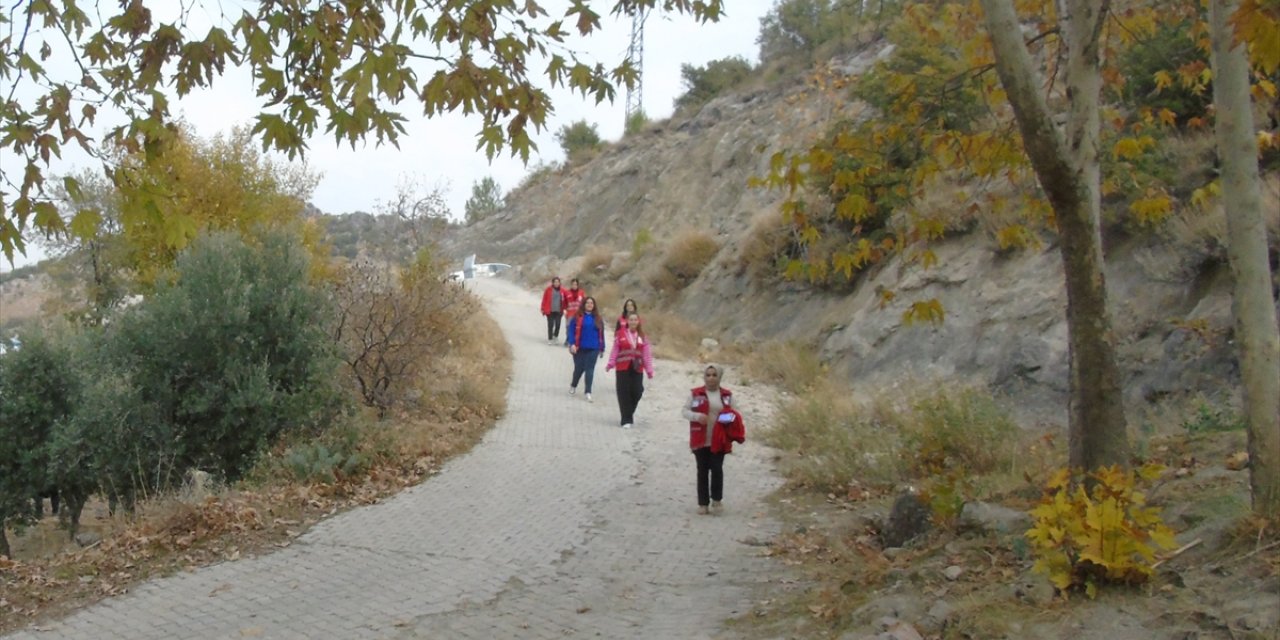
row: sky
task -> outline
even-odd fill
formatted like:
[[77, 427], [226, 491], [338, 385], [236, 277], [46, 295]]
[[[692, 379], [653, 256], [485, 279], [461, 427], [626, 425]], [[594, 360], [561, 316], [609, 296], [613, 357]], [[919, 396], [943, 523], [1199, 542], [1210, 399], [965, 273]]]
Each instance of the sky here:
[[[544, 130], [532, 136], [539, 149], [532, 155], [528, 166], [504, 153], [491, 161], [475, 146], [481, 120], [452, 113], [428, 119], [411, 105], [401, 112], [409, 119], [398, 146], [366, 144], [338, 146], [332, 137], [322, 133], [309, 141], [304, 164], [321, 177], [310, 201], [323, 212], [335, 214], [357, 211], [378, 212], [381, 203], [391, 200], [400, 185], [413, 184], [422, 192], [438, 187], [445, 195], [453, 217], [461, 219], [474, 182], [491, 175], [506, 192], [517, 186], [529, 169], [541, 162], [561, 162], [564, 155], [553, 135], [561, 126], [584, 119], [595, 125], [603, 140], [617, 140], [623, 135], [626, 89], [619, 90], [613, 103], [598, 103], [559, 87], [549, 91], [554, 109]], [[725, 12], [717, 23], [699, 24], [690, 16], [651, 13], [645, 25], [643, 80], [643, 109], [652, 121], [671, 116], [674, 99], [683, 92], [680, 70], [682, 64], [701, 66], [712, 60], [735, 55], [758, 63], [757, 36], [760, 18], [773, 6], [773, 0], [727, 0]], [[171, 105], [171, 113], [189, 123], [200, 137], [210, 137], [227, 131], [233, 126], [249, 124], [258, 111], [248, 73], [232, 68], [209, 89], [194, 92]], [[602, 29], [569, 45], [588, 61], [595, 60], [610, 68], [625, 57], [631, 33], [631, 18], [610, 16], [611, 1], [592, 3], [601, 18]], [[16, 256], [14, 268], [34, 263], [44, 257], [36, 243], [28, 243], [26, 256]], [[90, 164], [71, 157], [54, 170], [65, 172]], [[544, 3], [554, 16], [562, 2], [550, 0]], [[0, 273], [11, 268], [7, 260], [0, 257]], [[6, 172], [14, 159], [0, 158]]]

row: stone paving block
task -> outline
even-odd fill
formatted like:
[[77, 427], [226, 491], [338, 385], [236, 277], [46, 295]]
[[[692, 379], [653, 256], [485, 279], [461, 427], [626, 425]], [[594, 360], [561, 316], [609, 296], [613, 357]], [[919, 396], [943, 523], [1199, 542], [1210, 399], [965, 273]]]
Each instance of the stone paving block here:
[[767, 517], [762, 498], [782, 484], [770, 464], [770, 454], [750, 436], [769, 416], [749, 389], [734, 389], [741, 408], [746, 409], [749, 441], [726, 460], [726, 508], [723, 516], [697, 516], [694, 495], [694, 460], [687, 448], [687, 425], [678, 414], [689, 388], [700, 382], [699, 366], [659, 360], [657, 378], [647, 381], [636, 429], [619, 429], [613, 377], [598, 366], [592, 404], [566, 393], [573, 363], [563, 347], [546, 345], [536, 296], [500, 279], [468, 281], [502, 328], [515, 360], [505, 416], [474, 450], [447, 463], [438, 475], [381, 503], [352, 510], [319, 523], [284, 550], [154, 580], [50, 624], [52, 631], [18, 631], [9, 640], [65, 638], [386, 638], [728, 638], [721, 621], [750, 609], [752, 589], [787, 571], [737, 540], [749, 536], [767, 540], [780, 526]]

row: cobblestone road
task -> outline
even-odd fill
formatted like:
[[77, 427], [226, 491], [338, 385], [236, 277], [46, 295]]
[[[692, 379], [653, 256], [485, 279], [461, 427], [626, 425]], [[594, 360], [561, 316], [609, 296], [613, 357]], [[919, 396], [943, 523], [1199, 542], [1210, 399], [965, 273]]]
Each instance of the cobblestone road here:
[[[612, 376], [598, 367], [594, 403], [566, 395], [572, 360], [563, 347], [547, 345], [535, 295], [499, 279], [468, 283], [483, 296], [511, 345], [515, 360], [506, 415], [472, 452], [448, 463], [439, 475], [378, 505], [352, 510], [319, 523], [287, 549], [147, 582], [128, 595], [106, 600], [37, 630], [20, 631], [9, 639], [88, 638], [103, 639], [238, 638], [727, 638], [736, 635], [721, 622], [750, 609], [753, 589], [779, 570], [743, 539], [769, 539], [780, 525], [767, 516], [761, 499], [780, 484], [761, 446], [750, 441], [726, 461], [726, 512], [720, 516], [696, 516], [693, 461], [686, 444], [687, 426], [679, 417], [680, 403], [699, 377], [697, 366], [660, 360], [640, 406], [636, 429], [619, 429]], [[748, 419], [748, 437], [769, 408], [744, 387], [735, 396]]]

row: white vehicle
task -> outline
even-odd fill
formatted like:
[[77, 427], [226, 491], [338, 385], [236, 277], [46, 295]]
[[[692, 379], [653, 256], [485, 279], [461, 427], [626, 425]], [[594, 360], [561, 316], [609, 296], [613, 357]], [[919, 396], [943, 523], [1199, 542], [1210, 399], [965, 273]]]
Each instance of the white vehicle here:
[[479, 277], [493, 277], [511, 268], [511, 265], [503, 263], [474, 263], [474, 254], [464, 259], [463, 270], [453, 272], [449, 274], [449, 280], [459, 281]]

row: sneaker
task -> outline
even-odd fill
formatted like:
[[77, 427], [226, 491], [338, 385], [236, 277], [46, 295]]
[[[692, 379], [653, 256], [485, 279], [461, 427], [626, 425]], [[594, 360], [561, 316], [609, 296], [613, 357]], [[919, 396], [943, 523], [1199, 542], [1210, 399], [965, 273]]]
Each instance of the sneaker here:
[[576, 394], [576, 387], [570, 387], [569, 390], [569, 395], [571, 395], [571, 396]]
[[586, 400], [593, 403], [594, 401], [591, 393], [586, 393], [585, 396]]
[[554, 339], [550, 338], [549, 338], [547, 342], [550, 345], [554, 344]]
[[721, 501], [713, 501], [711, 505], [710, 511], [715, 514], [720, 514], [722, 511], [722, 505]]
[[701, 515], [707, 515], [709, 514], [709, 510], [707, 506], [703, 505], [704, 506], [699, 506], [698, 510], [698, 514]]
[[624, 429], [630, 429], [633, 427], [632, 423], [625, 423], [620, 426]]

